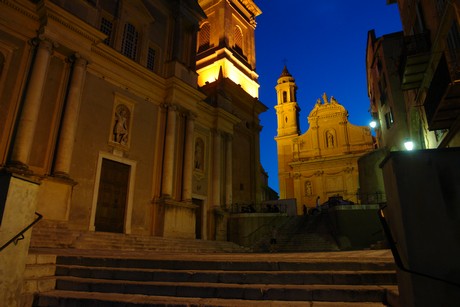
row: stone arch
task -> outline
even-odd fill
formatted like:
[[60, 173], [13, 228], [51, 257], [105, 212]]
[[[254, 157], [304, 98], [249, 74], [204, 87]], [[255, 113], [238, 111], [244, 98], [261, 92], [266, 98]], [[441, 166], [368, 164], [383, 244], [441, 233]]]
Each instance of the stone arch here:
[[211, 26], [209, 22], [204, 22], [201, 26], [198, 36], [198, 51], [202, 51], [210, 47], [211, 30]]
[[337, 146], [337, 141], [335, 131], [332, 129], [328, 129], [330, 130], [326, 130], [325, 135], [325, 143], [327, 148], [333, 148]]
[[235, 25], [233, 33], [234, 48], [242, 55], [243, 55], [243, 32], [241, 28], [237, 25]]

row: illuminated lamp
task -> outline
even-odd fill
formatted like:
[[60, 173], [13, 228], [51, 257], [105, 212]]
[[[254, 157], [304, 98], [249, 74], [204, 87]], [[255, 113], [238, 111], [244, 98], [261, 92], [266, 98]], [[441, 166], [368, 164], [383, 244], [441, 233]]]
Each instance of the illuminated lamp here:
[[407, 151], [410, 151], [414, 149], [414, 142], [412, 140], [408, 139], [406, 141], [405, 139], [404, 146]]

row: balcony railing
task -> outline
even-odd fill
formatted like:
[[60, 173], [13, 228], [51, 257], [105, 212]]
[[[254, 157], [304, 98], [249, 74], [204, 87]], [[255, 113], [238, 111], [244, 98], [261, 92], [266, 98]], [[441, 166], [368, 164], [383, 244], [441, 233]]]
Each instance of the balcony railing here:
[[403, 90], [408, 90], [418, 88], [423, 80], [431, 54], [430, 55], [431, 45], [429, 32], [424, 33], [405, 37], [404, 38], [400, 71], [402, 82], [401, 86]]

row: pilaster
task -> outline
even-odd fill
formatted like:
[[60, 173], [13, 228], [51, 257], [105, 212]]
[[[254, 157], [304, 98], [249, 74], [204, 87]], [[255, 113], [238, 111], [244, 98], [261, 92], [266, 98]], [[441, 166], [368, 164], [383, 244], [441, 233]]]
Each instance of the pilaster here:
[[10, 166], [14, 169], [29, 172], [28, 167], [29, 159], [32, 147], [33, 139], [36, 127], [47, 74], [53, 47], [53, 42], [38, 39], [33, 41], [37, 46], [36, 55], [32, 67], [29, 80], [24, 99], [23, 107], [20, 117], [10, 163]]
[[221, 136], [222, 132], [216, 129], [213, 132], [213, 162], [212, 181], [212, 185], [213, 201], [212, 205], [215, 206], [220, 207], [221, 203], [221, 173], [221, 141], [222, 137]]
[[173, 192], [174, 170], [175, 150], [177, 123], [177, 106], [173, 105], [168, 105], [167, 122], [165, 139], [164, 160], [163, 172], [162, 189], [162, 196], [172, 196]]
[[225, 179], [225, 187], [226, 195], [225, 202], [226, 206], [231, 206], [233, 200], [232, 196], [233, 188], [232, 164], [233, 154], [233, 136], [231, 135], [227, 135], [226, 138], [226, 163], [225, 167], [226, 169], [225, 174], [226, 172]]
[[187, 201], [191, 201], [192, 197], [192, 192], [193, 162], [193, 153], [195, 121], [196, 115], [190, 111], [187, 115], [186, 122], [185, 150], [184, 157], [183, 185], [182, 200]]
[[84, 81], [86, 73], [86, 69], [87, 61], [76, 54], [73, 58], [74, 63], [70, 86], [69, 88], [66, 105], [63, 117], [55, 163], [54, 168], [54, 176], [67, 178], [69, 174], [76, 133]]

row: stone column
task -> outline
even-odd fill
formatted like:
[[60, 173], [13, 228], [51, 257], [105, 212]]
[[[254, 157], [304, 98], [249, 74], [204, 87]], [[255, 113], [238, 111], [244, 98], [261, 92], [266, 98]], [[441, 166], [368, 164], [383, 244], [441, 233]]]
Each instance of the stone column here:
[[321, 156], [321, 151], [319, 131], [317, 124], [315, 123], [314, 127], [312, 124], [310, 127], [312, 130], [312, 141], [314, 153], [314, 156], [317, 157]]
[[220, 207], [221, 181], [221, 132], [216, 129], [213, 132], [213, 167], [212, 180], [213, 202], [213, 206]]
[[86, 73], [86, 69], [87, 61], [77, 55], [74, 57], [73, 73], [72, 71], [71, 81], [68, 93], [62, 124], [60, 131], [59, 140], [56, 157], [54, 168], [54, 175], [61, 177], [68, 177], [74, 145], [75, 138], [83, 88], [84, 81]]
[[172, 196], [173, 192], [174, 172], [175, 146], [176, 141], [177, 119], [177, 106], [169, 105], [168, 108], [166, 134], [165, 139], [164, 158], [164, 162], [162, 184], [162, 195], [167, 196]]
[[[343, 148], [346, 153], [350, 152], [350, 146], [348, 132], [348, 123], [346, 119], [343, 119], [343, 121], [339, 122], [339, 125], [342, 126], [342, 132], [344, 136], [345, 145], [344, 143], [342, 146]], [[336, 143], [337, 141], [337, 135], [336, 137]], [[336, 144], [337, 146], [337, 143]]]
[[232, 177], [233, 179], [232, 172], [232, 165], [233, 151], [232, 147], [233, 141], [233, 136], [231, 135], [227, 135], [226, 142], [226, 184], [226, 205], [227, 207], [231, 206], [233, 201], [232, 198], [233, 184]]
[[195, 121], [196, 115], [191, 112], [187, 115], [186, 124], [186, 130], [185, 149], [184, 160], [183, 183], [182, 199], [187, 201], [192, 199], [192, 191], [193, 157], [194, 143], [193, 141]]
[[25, 95], [22, 111], [20, 117], [11, 159], [12, 164], [18, 168], [27, 169], [37, 122], [48, 69], [52, 51], [52, 43], [42, 39], [38, 44], [36, 54]]

